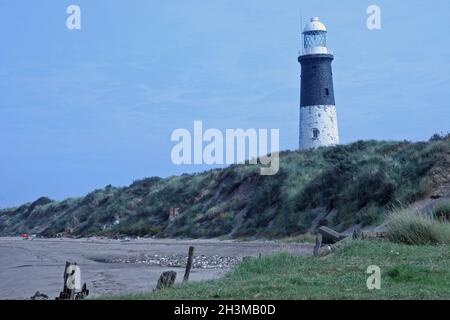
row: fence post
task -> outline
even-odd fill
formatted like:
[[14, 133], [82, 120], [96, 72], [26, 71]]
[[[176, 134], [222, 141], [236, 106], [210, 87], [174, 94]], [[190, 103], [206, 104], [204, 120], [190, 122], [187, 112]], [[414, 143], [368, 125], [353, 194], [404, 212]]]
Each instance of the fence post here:
[[183, 282], [187, 282], [189, 279], [189, 277], [192, 265], [194, 253], [194, 248], [192, 245], [189, 249], [188, 258], [185, 272]]
[[162, 273], [157, 283], [156, 290], [159, 290], [167, 288], [171, 288], [174, 284], [176, 279], [177, 273], [173, 271], [166, 271]]
[[73, 285], [70, 289], [67, 283], [70, 275], [71, 279], [73, 275], [74, 277], [75, 271], [76, 270], [72, 270], [72, 272], [69, 276], [68, 271], [71, 267], [71, 266], [75, 266], [78, 264], [74, 263], [66, 262], [63, 279], [64, 279], [64, 283], [63, 290], [64, 291], [60, 292], [59, 299], [62, 300], [75, 300], [75, 293], [76, 289]]

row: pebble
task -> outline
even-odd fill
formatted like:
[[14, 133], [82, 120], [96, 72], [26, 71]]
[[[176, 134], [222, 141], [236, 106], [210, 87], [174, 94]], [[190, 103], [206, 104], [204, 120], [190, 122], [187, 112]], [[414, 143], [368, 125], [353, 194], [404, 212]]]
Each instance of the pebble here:
[[[106, 262], [113, 263], [141, 264], [156, 266], [171, 267], [186, 267], [188, 256], [180, 254], [165, 255], [167, 256], [141, 254], [136, 256], [120, 257], [112, 259]], [[236, 265], [242, 261], [242, 257], [225, 257], [217, 255], [209, 256], [199, 255], [194, 257], [192, 267], [196, 269], [229, 269]]]

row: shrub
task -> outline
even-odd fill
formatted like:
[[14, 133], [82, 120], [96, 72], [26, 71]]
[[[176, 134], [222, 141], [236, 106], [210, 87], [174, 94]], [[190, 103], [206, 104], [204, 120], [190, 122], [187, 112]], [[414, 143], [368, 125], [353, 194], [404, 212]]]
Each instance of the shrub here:
[[439, 244], [450, 244], [450, 225], [448, 222], [444, 222], [434, 219], [432, 216], [424, 214], [417, 209], [409, 208], [393, 210], [387, 217], [387, 237], [390, 241], [414, 245]]
[[440, 133], [435, 133], [430, 139], [429, 141], [432, 142], [437, 141], [441, 141], [450, 140], [450, 132], [448, 133], [444, 133], [438, 134]]

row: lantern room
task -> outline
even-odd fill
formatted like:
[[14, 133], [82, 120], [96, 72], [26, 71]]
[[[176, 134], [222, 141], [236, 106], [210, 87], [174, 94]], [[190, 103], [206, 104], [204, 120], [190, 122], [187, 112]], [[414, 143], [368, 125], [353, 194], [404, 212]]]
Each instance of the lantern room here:
[[305, 27], [303, 33], [303, 55], [316, 54], [331, 54], [327, 47], [327, 30], [324, 24], [316, 17], [310, 19], [310, 21]]

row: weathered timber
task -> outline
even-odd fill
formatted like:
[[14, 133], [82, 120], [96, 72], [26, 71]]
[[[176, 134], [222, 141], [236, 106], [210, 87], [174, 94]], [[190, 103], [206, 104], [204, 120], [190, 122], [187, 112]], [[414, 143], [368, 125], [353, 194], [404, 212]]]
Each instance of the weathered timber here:
[[[64, 273], [64, 284], [63, 289], [60, 293], [56, 300], [80, 300], [86, 298], [90, 293], [85, 282], [81, 288], [81, 280], [80, 269], [76, 263], [66, 262]], [[82, 289], [78, 292], [76, 291]]]
[[74, 275], [75, 271], [72, 271], [71, 275], [70, 276], [68, 270], [72, 267], [70, 266], [76, 265], [76, 263], [66, 262], [63, 278], [64, 280], [64, 284], [63, 289], [60, 293], [58, 300], [75, 300], [75, 287], [69, 287], [68, 285], [68, 281], [69, 277]]
[[159, 290], [172, 287], [174, 284], [176, 279], [177, 273], [173, 271], [166, 271], [162, 273], [159, 279], [157, 284], [156, 289]]
[[346, 238], [348, 236], [344, 234], [342, 234], [332, 229], [325, 226], [321, 226], [318, 230], [319, 233], [322, 234], [323, 238], [323, 242], [330, 243], [334, 243], [342, 240]]
[[190, 248], [189, 246], [188, 258], [187, 262], [184, 276], [183, 281], [183, 282], [187, 282], [189, 279], [190, 273], [192, 266], [193, 261], [194, 253], [195, 248], [191, 246]]
[[327, 245], [326, 245], [320, 248], [318, 255], [320, 257], [326, 256], [344, 247], [348, 242], [352, 240], [352, 237], [347, 237], [333, 244]]

